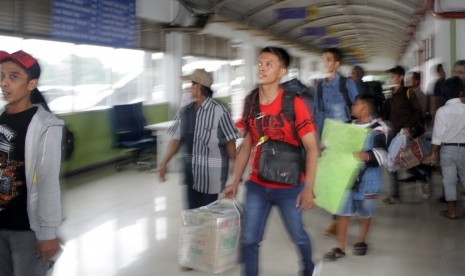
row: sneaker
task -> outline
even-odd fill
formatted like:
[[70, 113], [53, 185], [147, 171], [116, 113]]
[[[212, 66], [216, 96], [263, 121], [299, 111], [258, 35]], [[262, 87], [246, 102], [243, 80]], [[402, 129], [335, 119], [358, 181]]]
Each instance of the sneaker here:
[[390, 196], [386, 197], [384, 200], [383, 198], [383, 203], [388, 204], [398, 204], [400, 203], [400, 199], [396, 197]]
[[422, 191], [423, 195], [423, 198], [426, 199], [430, 198], [431, 194], [431, 183], [429, 182], [421, 182]]
[[321, 263], [319, 262], [314, 262], [314, 267], [312, 272], [311, 272], [308, 270], [304, 270], [300, 271], [299, 276], [319, 276], [321, 271]]

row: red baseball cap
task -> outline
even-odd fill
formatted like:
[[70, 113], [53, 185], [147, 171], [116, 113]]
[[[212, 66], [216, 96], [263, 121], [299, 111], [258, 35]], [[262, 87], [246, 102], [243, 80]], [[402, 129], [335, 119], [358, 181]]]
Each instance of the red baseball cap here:
[[27, 53], [21, 50], [10, 54], [5, 51], [0, 51], [0, 63], [11, 60], [20, 66], [31, 75], [31, 79], [38, 79], [40, 76], [41, 70], [39, 65], [37, 61], [34, 57]]

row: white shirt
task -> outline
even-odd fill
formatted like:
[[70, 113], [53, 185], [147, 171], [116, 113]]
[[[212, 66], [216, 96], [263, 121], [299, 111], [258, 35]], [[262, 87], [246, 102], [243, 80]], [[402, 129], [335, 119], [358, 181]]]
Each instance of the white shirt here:
[[432, 144], [439, 145], [446, 143], [465, 143], [465, 104], [461, 102], [461, 98], [453, 98], [455, 99], [448, 100], [444, 106], [438, 109], [436, 113], [433, 131], [432, 140]]

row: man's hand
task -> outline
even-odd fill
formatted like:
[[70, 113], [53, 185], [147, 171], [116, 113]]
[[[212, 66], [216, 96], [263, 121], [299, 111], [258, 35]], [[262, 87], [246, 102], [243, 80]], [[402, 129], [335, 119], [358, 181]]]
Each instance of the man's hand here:
[[227, 186], [226, 187], [222, 193], [222, 197], [226, 198], [233, 199], [236, 197], [238, 185], [231, 184]]
[[440, 162], [439, 155], [434, 153], [428, 158], [430, 158], [431, 166], [435, 166], [435, 167], [439, 166]]
[[44, 261], [49, 261], [57, 252], [60, 247], [59, 243], [60, 245], [59, 239], [56, 238], [52, 240], [38, 240], [38, 244], [37, 253], [38, 257], [42, 259]]
[[305, 186], [298, 196], [296, 202], [296, 207], [302, 209], [300, 210], [304, 210], [312, 208], [313, 206], [314, 195], [313, 190]]
[[159, 169], [158, 172], [160, 181], [163, 182], [165, 181], [165, 177], [167, 170], [167, 169], [165, 164], [161, 164]]

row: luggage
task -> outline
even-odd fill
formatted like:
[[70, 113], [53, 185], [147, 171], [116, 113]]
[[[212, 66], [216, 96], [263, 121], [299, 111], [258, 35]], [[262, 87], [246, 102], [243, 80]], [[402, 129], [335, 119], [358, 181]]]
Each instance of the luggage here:
[[219, 273], [231, 268], [239, 264], [240, 235], [241, 223], [241, 208], [237, 202], [229, 199], [223, 199], [212, 203], [212, 204], [195, 209], [182, 211], [182, 224], [180, 232], [179, 251], [179, 262], [180, 266], [208, 272]]

